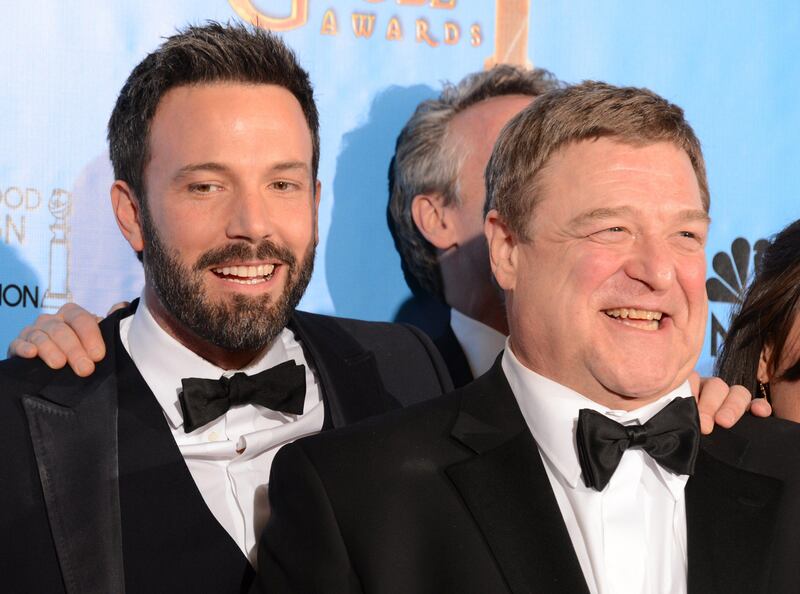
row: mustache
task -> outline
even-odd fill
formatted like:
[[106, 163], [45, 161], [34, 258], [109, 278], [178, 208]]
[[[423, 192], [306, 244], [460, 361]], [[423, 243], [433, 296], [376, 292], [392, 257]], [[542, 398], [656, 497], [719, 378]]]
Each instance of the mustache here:
[[264, 239], [256, 246], [243, 242], [232, 243], [212, 249], [202, 254], [193, 266], [193, 271], [201, 271], [207, 268], [225, 264], [237, 260], [243, 261], [250, 260], [261, 260], [269, 258], [277, 259], [289, 266], [290, 271], [294, 269], [296, 264], [296, 258], [286, 246], [279, 245], [268, 239]]

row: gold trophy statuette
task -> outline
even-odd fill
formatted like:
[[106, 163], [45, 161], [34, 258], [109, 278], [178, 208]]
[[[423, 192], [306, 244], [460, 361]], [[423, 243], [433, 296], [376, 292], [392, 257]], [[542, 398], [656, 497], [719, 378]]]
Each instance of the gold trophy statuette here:
[[72, 200], [71, 193], [65, 190], [54, 189], [48, 201], [48, 208], [55, 221], [50, 227], [53, 236], [50, 241], [49, 275], [48, 284], [42, 303], [42, 309], [57, 309], [64, 304], [72, 300], [71, 292], [69, 288], [69, 241], [68, 234], [70, 229], [67, 220], [71, 212]]

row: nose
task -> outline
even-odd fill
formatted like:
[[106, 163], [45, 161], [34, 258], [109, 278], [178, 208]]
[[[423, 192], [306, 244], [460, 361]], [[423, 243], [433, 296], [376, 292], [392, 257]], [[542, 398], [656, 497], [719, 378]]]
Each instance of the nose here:
[[230, 202], [226, 232], [229, 239], [234, 239], [257, 243], [273, 233], [275, 220], [272, 215], [268, 197], [265, 191], [255, 186], [242, 188]]
[[674, 257], [665, 241], [661, 241], [656, 238], [640, 235], [635, 239], [631, 253], [625, 268], [627, 276], [644, 284], [654, 291], [663, 291], [667, 289], [674, 283], [676, 274]]

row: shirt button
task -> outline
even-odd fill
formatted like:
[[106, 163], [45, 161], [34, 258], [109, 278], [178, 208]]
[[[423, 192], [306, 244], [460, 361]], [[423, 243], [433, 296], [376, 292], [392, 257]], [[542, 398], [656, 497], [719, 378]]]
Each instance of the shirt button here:
[[213, 442], [219, 441], [219, 434], [215, 431], [211, 431], [208, 435], [208, 441]]

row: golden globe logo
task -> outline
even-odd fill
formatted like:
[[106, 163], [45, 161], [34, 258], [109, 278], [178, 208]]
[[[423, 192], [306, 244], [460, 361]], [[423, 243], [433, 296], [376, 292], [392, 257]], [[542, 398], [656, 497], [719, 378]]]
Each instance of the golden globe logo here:
[[[393, 16], [380, 24], [375, 14], [355, 10], [350, 13], [349, 25], [355, 38], [371, 39], [376, 30], [381, 30], [386, 41], [395, 42], [412, 37], [418, 43], [424, 43], [431, 47], [450, 46], [467, 42], [473, 47], [479, 47], [484, 40], [480, 23], [471, 23], [464, 32], [460, 23], [455, 20], [447, 20], [439, 31], [433, 31], [425, 16], [418, 13], [413, 20], [413, 28], [403, 13]], [[530, 0], [496, 0], [495, 31], [495, 52], [485, 62], [487, 69], [497, 63], [507, 63], [531, 66], [527, 55]], [[259, 5], [265, 8], [257, 8], [252, 0], [229, 0], [229, 4], [240, 17], [257, 26], [274, 31], [287, 31], [306, 26], [309, 18], [309, 0], [260, 1]], [[363, 0], [364, 4], [375, 4], [391, 3], [396, 5], [436, 11], [453, 11], [457, 5], [457, 0]], [[320, 35], [334, 36], [339, 34], [346, 20], [331, 7], [325, 11], [319, 24]], [[266, 5], [272, 9], [267, 13]]]

